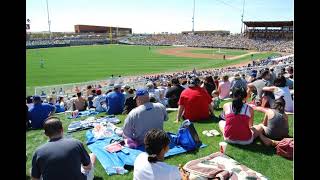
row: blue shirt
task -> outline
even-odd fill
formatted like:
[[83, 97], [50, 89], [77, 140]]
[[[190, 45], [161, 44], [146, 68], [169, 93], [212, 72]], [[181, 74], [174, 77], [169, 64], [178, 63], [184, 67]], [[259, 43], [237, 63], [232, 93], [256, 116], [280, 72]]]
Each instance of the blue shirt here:
[[50, 112], [54, 111], [55, 107], [49, 104], [45, 103], [41, 103], [39, 104], [35, 104], [29, 111], [29, 120], [31, 120], [31, 124], [32, 128], [42, 128], [43, 126], [43, 122], [47, 119]]
[[106, 101], [108, 105], [107, 110], [107, 112], [109, 115], [114, 114], [121, 114], [123, 110], [124, 107], [125, 97], [121, 92], [114, 92], [114, 91], [107, 94]]

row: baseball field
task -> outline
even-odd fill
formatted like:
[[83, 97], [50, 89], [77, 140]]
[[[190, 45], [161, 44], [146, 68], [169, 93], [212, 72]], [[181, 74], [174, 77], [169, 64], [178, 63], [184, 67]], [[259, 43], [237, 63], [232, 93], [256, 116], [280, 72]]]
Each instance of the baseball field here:
[[[67, 83], [82, 82], [105, 79], [113, 75], [117, 76], [151, 74], [149, 73], [172, 72], [186, 70], [212, 68], [245, 63], [251, 60], [251, 54], [253, 54], [253, 59], [265, 58], [277, 54], [272, 52], [256, 52], [244, 50], [216, 49], [197, 48], [175, 47], [163, 47], [152, 46], [150, 50], [148, 46], [112, 45], [98, 45], [94, 46], [80, 46], [57, 48], [35, 49], [27, 50], [26, 56], [27, 58], [26, 62], [27, 72], [26, 76], [27, 90], [27, 94], [33, 94], [35, 86], [41, 86], [62, 84]], [[40, 68], [40, 59], [44, 58], [44, 68]], [[226, 59], [222, 58], [224, 54]]]
[[[244, 64], [251, 60], [251, 53], [254, 59], [264, 58], [277, 54], [272, 52], [264, 52], [260, 53], [252, 51], [241, 50], [211, 49], [207, 49], [176, 47], [153, 47], [149, 50], [149, 46], [104, 45], [106, 46], [85, 46], [27, 50], [27, 79], [28, 93], [32, 95], [34, 86], [41, 86], [103, 79], [108, 77], [112, 74], [117, 76], [151, 74], [163, 72], [172, 72], [182, 70], [202, 69]], [[293, 162], [276, 155], [275, 148], [264, 146], [258, 139], [251, 144], [246, 146], [228, 144], [227, 155], [239, 162], [271, 179], [293, 179]], [[206, 156], [214, 152], [219, 151], [218, 143], [224, 139], [220, 136], [216, 137], [208, 137], [202, 134], [202, 131], [213, 129], [219, 130], [217, 122], [209, 121], [211, 122], [195, 123], [195, 127], [202, 142], [208, 146], [197, 151], [178, 155], [165, 159], [165, 162], [172, 165], [184, 164], [191, 160]], [[33, 153], [35, 152], [36, 148], [48, 141], [43, 130], [32, 130], [26, 132], [26, 153], [28, 158], [26, 165], [26, 179], [30, 179], [30, 172]], [[95, 167], [95, 179], [133, 179], [133, 170], [130, 170], [128, 174], [122, 175], [108, 176], [98, 160]], [[164, 130], [175, 133], [177, 133], [180, 124], [174, 123], [177, 112], [170, 112], [168, 121], [164, 122]], [[57, 116], [61, 119], [65, 130], [72, 121], [78, 121], [86, 118], [84, 117], [73, 120], [68, 119], [63, 113]], [[84, 144], [86, 144], [85, 131], [81, 131], [72, 133], [72, 137], [78, 139]], [[255, 111], [254, 124], [260, 124], [264, 117], [263, 113]], [[292, 114], [289, 117], [289, 135], [293, 136], [293, 128], [294, 120]], [[122, 122], [117, 127], [122, 127], [126, 115], [116, 115]], [[40, 68], [40, 59], [44, 58], [44, 68]], [[217, 110], [214, 115], [218, 116], [221, 114], [221, 110]], [[105, 116], [105, 113], [100, 113], [95, 117]], [[85, 146], [88, 152], [91, 152], [86, 145]], [[225, 54], [226, 60], [222, 59]]]

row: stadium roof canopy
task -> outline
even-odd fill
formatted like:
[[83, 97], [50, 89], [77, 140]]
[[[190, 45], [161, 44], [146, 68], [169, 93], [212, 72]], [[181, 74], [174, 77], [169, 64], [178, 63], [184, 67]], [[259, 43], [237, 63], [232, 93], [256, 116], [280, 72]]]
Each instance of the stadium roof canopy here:
[[293, 21], [244, 21], [243, 23], [248, 27], [278, 27], [289, 26], [293, 26]]

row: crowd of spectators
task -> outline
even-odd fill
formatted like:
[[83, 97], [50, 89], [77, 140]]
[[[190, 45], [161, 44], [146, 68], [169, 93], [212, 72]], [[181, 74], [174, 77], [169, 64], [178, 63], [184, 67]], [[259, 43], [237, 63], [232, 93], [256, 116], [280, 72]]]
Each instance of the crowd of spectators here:
[[260, 51], [273, 51], [282, 52], [293, 53], [293, 40], [288, 41], [284, 40], [259, 40], [249, 39], [240, 34], [225, 36], [204, 35], [184, 34], [154, 34], [156, 35], [137, 36], [133, 36], [127, 39], [131, 44], [148, 45], [182, 45], [192, 47], [216, 47], [227, 48], [246, 49], [250, 49]]

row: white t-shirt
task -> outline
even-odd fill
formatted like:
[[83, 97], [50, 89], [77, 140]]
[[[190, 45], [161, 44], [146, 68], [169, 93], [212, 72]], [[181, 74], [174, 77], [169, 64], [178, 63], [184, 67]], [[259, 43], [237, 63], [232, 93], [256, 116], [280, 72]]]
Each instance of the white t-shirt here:
[[134, 163], [134, 171], [133, 175], [134, 175], [133, 179], [136, 180], [182, 180], [178, 167], [169, 165], [163, 162], [150, 163], [148, 160], [148, 154], [144, 152], [138, 155]]
[[286, 102], [285, 107], [285, 111], [288, 112], [293, 112], [293, 102], [290, 91], [288, 87], [289, 86], [284, 86], [286, 87], [277, 87], [275, 91], [274, 92], [275, 99], [279, 99], [282, 96], [284, 96], [285, 104]]

